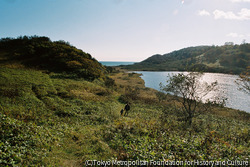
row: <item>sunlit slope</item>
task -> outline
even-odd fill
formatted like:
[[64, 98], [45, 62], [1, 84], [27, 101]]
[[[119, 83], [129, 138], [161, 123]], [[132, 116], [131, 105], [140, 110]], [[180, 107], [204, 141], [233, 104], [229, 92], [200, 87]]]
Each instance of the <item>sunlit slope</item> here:
[[[92, 159], [103, 160], [115, 159], [120, 160], [133, 160], [137, 159], [156, 160], [206, 160], [246, 160], [249, 154], [249, 113], [216, 106], [209, 112], [203, 113], [193, 120], [193, 126], [188, 129], [183, 121], [179, 119], [180, 113], [175, 111], [175, 103], [169, 95], [165, 99], [157, 100], [157, 91], [143, 87], [144, 83], [138, 74], [128, 73], [116, 73], [109, 76], [115, 81], [115, 85], [106, 84], [98, 79], [92, 82], [82, 79], [76, 79], [66, 78], [56, 72], [48, 74], [34, 69], [0, 68], [0, 140], [0, 163], [3, 167], [8, 165], [29, 166], [37, 165], [42, 166], [84, 166], [86, 160]], [[128, 116], [122, 118], [120, 111], [128, 100], [131, 102], [131, 109]]]

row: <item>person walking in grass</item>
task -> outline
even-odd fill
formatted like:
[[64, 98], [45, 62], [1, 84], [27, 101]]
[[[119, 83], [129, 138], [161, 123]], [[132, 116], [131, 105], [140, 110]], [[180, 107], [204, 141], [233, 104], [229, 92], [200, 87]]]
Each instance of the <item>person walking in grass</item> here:
[[130, 105], [131, 104], [127, 103], [124, 108], [125, 112], [124, 116], [128, 116], [128, 112], [130, 109]]
[[128, 116], [128, 112], [130, 109], [130, 105], [131, 104], [127, 103], [124, 108], [125, 109], [121, 109], [120, 113], [122, 117], [124, 112], [124, 116]]
[[120, 113], [121, 115], [122, 117], [123, 115], [124, 109], [121, 109]]

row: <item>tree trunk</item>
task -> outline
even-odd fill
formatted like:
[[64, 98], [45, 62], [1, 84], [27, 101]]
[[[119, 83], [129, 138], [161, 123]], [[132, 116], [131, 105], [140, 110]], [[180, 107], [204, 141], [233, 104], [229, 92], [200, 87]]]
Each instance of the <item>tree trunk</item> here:
[[189, 126], [191, 126], [192, 122], [192, 118], [189, 118]]
[[192, 116], [188, 116], [187, 119], [188, 125], [191, 126], [192, 122]]

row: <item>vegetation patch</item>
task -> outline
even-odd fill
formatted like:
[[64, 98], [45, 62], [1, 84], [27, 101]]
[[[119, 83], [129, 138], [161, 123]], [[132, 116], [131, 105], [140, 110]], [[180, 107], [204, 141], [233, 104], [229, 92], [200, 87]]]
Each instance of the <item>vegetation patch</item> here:
[[[212, 104], [208, 110], [193, 118], [191, 126], [180, 117], [182, 113], [175, 109], [181, 105], [173, 96], [161, 93], [149, 88], [145, 88], [144, 81], [136, 74], [109, 69], [110, 73], [103, 73], [103, 78], [96, 75], [91, 79], [87, 77], [75, 77], [80, 74], [62, 71], [46, 70], [40, 66], [27, 66], [29, 55], [23, 57], [19, 62], [24, 66], [15, 68], [6, 66], [16, 59], [11, 60], [8, 55], [13, 53], [5, 51], [1, 60], [0, 77], [0, 166], [84, 166], [87, 160], [155, 160], [166, 161], [189, 160], [248, 161], [250, 151], [249, 147], [250, 115], [246, 112], [235, 110]], [[21, 38], [16, 41], [19, 47], [19, 42], [32, 42], [43, 49], [39, 50], [32, 48], [33, 44], [26, 45], [31, 55], [34, 53], [47, 58], [44, 50], [47, 46], [49, 51], [54, 48], [54, 44], [46, 39], [35, 38], [29, 39]], [[125, 108], [125, 103], [130, 103], [130, 109], [127, 116], [121, 116], [120, 111]], [[55, 45], [73, 49], [70, 45], [60, 42]], [[70, 59], [70, 66], [77, 69], [79, 64]], [[2, 39], [1, 45], [6, 44], [13, 41], [9, 39]], [[21, 53], [20, 48], [13, 50], [14, 57]], [[58, 60], [69, 60], [60, 54], [63, 58]], [[81, 58], [74, 54], [76, 59]], [[36, 40], [41, 41], [40, 45]], [[76, 50], [72, 53], [81, 51]]]

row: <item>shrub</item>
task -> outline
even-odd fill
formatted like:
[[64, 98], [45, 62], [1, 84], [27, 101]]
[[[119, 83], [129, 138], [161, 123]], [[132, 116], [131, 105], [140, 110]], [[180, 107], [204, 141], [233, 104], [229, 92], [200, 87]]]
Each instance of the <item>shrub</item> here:
[[111, 88], [113, 88], [115, 86], [115, 82], [114, 79], [110, 78], [111, 77], [106, 77], [105, 82], [105, 86]]

